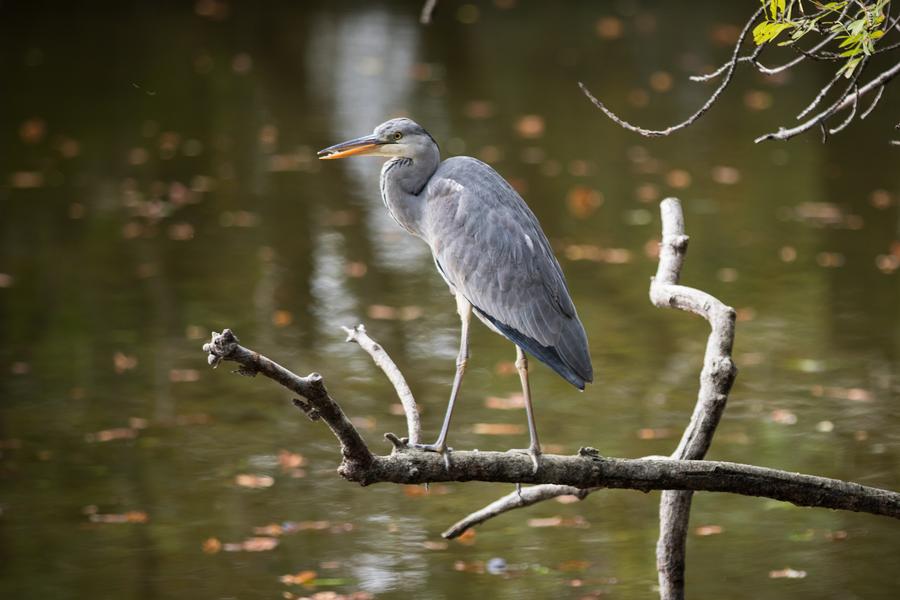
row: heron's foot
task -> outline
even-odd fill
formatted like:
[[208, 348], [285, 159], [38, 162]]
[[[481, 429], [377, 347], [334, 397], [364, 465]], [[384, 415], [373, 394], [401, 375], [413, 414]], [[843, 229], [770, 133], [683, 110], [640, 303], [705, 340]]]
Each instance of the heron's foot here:
[[540, 447], [531, 447], [526, 449], [512, 449], [507, 452], [513, 452], [527, 454], [530, 456], [533, 466], [532, 473], [537, 475], [542, 459], [541, 460], [542, 453]]
[[450, 468], [450, 455], [453, 449], [446, 446], [446, 444], [440, 444], [437, 443], [433, 444], [416, 444], [411, 447], [428, 452], [434, 452], [440, 454], [444, 461], [445, 467], [449, 472]]

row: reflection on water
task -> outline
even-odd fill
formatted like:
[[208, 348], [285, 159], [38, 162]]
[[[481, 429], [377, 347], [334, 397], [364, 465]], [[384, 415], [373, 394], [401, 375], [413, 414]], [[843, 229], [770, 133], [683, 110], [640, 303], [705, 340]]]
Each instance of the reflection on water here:
[[[447, 396], [458, 333], [453, 304], [422, 243], [399, 230], [380, 204], [377, 159], [318, 164], [314, 150], [370, 131], [389, 116], [408, 113], [431, 130], [446, 156], [465, 152], [489, 161], [523, 192], [553, 242], [589, 334], [597, 382], [580, 395], [541, 365], [533, 375], [536, 410], [548, 448], [567, 453], [589, 443], [611, 456], [669, 453], [691, 410], [706, 331], [698, 319], [652, 308], [646, 298], [658, 229], [656, 202], [673, 193], [684, 201], [692, 243], [684, 280], [718, 295], [739, 311], [735, 356], [741, 371], [711, 456], [900, 488], [900, 284], [900, 185], [892, 152], [876, 145], [895, 119], [888, 99], [868, 120], [822, 145], [811, 137], [780, 145], [751, 145], [752, 137], [786, 122], [828, 76], [815, 66], [776, 83], [745, 74], [702, 122], [677, 137], [647, 141], [612, 127], [577, 92], [578, 79], [630, 119], [659, 126], [695, 109], [709, 88], [686, 82], [686, 76], [722, 60], [746, 7], [711, 4], [689, 14], [669, 3], [621, 2], [614, 5], [497, 2], [442, 6], [432, 28], [417, 25], [418, 3], [243, 3], [203, 0], [190, 4], [107, 3], [86, 9], [21, 2], [0, 6], [0, 68], [8, 85], [0, 133], [0, 486], [0, 594], [4, 597], [301, 597], [328, 590], [436, 598], [653, 597], [657, 494], [599, 493], [576, 505], [550, 503], [496, 520], [465, 542], [444, 543], [438, 534], [456, 518], [509, 491], [508, 486], [472, 484], [418, 488], [349, 486], [335, 477], [336, 451], [327, 432], [300, 419], [275, 386], [208, 370], [199, 346], [210, 330], [230, 325], [248, 343], [301, 372], [320, 371], [372, 445], [386, 451], [380, 435], [403, 428], [390, 387], [358, 347], [344, 343], [339, 326], [363, 321], [404, 370], [424, 411], [426, 437], [435, 434]], [[693, 515], [688, 586], [702, 598], [891, 598], [898, 587], [895, 524], [861, 515], [797, 509], [758, 499], [701, 494]], [[478, 326], [452, 446], [499, 449], [523, 445], [525, 434], [485, 435], [477, 424], [524, 425], [524, 411], [494, 409], [518, 389], [511, 344]], [[807, 574], [801, 579], [771, 578], [786, 568]]]

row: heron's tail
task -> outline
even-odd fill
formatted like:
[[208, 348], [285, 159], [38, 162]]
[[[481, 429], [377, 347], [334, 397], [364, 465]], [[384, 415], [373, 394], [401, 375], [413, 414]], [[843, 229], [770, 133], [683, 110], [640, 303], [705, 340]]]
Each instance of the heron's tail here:
[[544, 346], [536, 340], [480, 311], [505, 337], [551, 368], [564, 379], [580, 390], [584, 390], [586, 383], [593, 382], [593, 373], [586, 336], [583, 326], [577, 317], [569, 319], [567, 324], [561, 333], [559, 341], [553, 346]]

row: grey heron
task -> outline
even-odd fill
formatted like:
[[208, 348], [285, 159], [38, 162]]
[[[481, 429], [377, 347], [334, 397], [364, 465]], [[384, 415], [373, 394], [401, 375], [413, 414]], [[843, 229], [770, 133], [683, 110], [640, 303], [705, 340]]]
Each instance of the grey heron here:
[[456, 371], [442, 427], [435, 443], [418, 447], [442, 454], [447, 461], [447, 434], [469, 356], [469, 326], [472, 313], [492, 330], [516, 344], [516, 366], [522, 386], [530, 438], [529, 452], [536, 472], [541, 451], [534, 419], [525, 351], [540, 360], [581, 391], [594, 377], [584, 328], [579, 319], [561, 269], [536, 218], [520, 195], [491, 167], [475, 158], [460, 156], [441, 161], [438, 145], [428, 132], [410, 119], [396, 118], [377, 126], [372, 134], [331, 146], [318, 153], [320, 159], [338, 159], [358, 154], [389, 158], [382, 168], [380, 180], [381, 198], [394, 220], [409, 233], [422, 239], [431, 249], [435, 266], [454, 294], [461, 323], [460, 345], [456, 363]]

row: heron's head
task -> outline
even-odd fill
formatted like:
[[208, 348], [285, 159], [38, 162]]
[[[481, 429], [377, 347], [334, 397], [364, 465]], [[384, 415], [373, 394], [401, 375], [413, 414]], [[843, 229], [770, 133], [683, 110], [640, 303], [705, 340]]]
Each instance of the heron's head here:
[[356, 155], [364, 155], [384, 157], [402, 157], [414, 159], [437, 148], [437, 144], [428, 132], [412, 120], [405, 118], [397, 118], [385, 122], [375, 128], [373, 134], [340, 143], [322, 150], [318, 152], [319, 158], [325, 160], [336, 159]]

